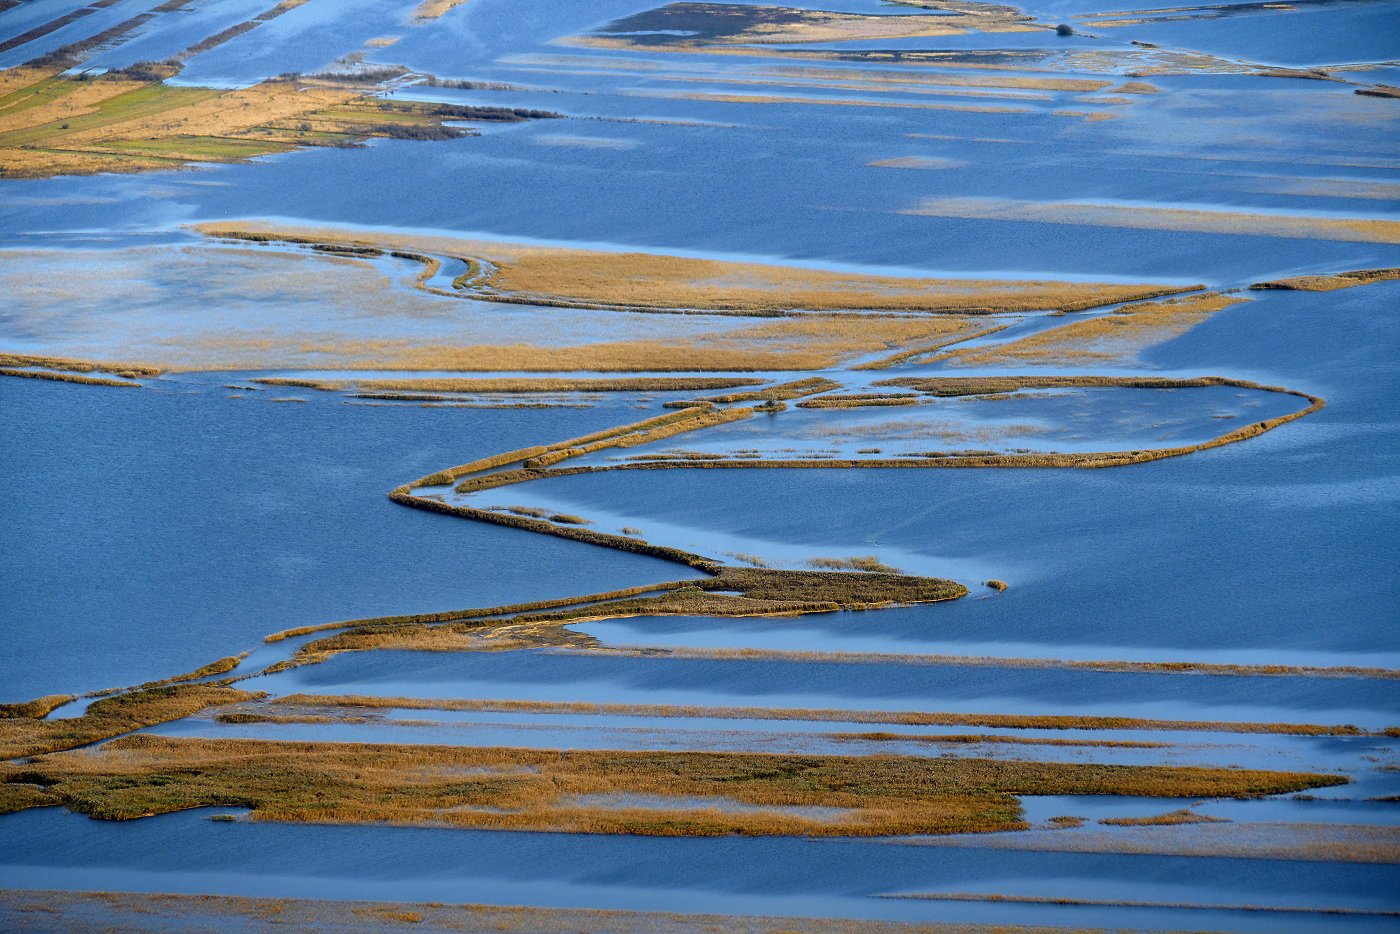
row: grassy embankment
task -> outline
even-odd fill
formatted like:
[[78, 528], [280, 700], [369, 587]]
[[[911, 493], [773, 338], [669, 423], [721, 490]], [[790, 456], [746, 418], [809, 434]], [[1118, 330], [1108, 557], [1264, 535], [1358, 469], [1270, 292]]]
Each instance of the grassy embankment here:
[[[577, 934], [582, 931], [607, 931], [613, 934], [694, 934], [697, 930], [730, 934], [936, 934], [1006, 934], [1005, 928], [974, 924], [926, 924], [859, 920], [551, 908], [225, 896], [47, 891], [0, 889], [0, 922], [15, 926], [16, 934], [49, 934], [56, 927], [66, 930], [146, 931], [151, 928], [184, 930], [192, 919], [220, 930], [259, 932], [293, 930], [350, 932], [354, 934], [379, 934], [388, 926], [413, 925], [413, 929], [434, 934], [491, 931], [500, 934]], [[1037, 927], [1038, 934], [1086, 934], [1083, 930]]]
[[870, 710], [695, 706], [681, 705], [387, 697], [363, 695], [316, 695], [296, 694], [278, 698], [275, 703], [281, 707], [345, 708], [364, 711], [391, 709], [414, 710], [440, 710], [493, 713], [521, 713], [762, 720], [785, 720], [884, 724], [914, 726], [951, 726], [1005, 729], [1217, 732], [1309, 736], [1337, 736], [1400, 735], [1396, 730], [1369, 733], [1351, 725], [1164, 720], [1100, 716], [993, 714]]
[[[709, 314], [730, 312], [748, 316], [780, 316], [801, 312], [890, 312], [973, 315], [1052, 309], [1072, 311], [1190, 291], [1202, 286], [1090, 283], [1047, 280], [991, 280], [923, 278], [846, 273], [781, 265], [702, 259], [651, 253], [602, 251], [368, 231], [356, 232], [245, 220], [196, 224], [195, 229], [209, 237], [306, 245], [328, 244], [406, 251], [423, 251], [486, 262], [489, 272], [474, 287], [454, 293], [477, 299], [537, 305], [639, 311], [702, 311]], [[859, 328], [882, 320], [868, 313], [844, 314]]]
[[1252, 290], [1287, 290], [1317, 292], [1322, 291], [1331, 291], [1400, 278], [1400, 268], [1381, 268], [1350, 271], [1329, 275], [1315, 275], [1299, 276], [1255, 283], [1248, 287]]
[[[1346, 783], [1344, 777], [1330, 774], [1166, 766], [1120, 766], [910, 757], [806, 756], [744, 753], [579, 751], [190, 739], [136, 734], [109, 742], [98, 749], [43, 755], [24, 765], [0, 765], [0, 812], [57, 804], [102, 819], [127, 819], [209, 805], [249, 807], [257, 818], [292, 822], [429, 823], [478, 828], [676, 836], [802, 834], [836, 836], [979, 832], [1024, 828], [1017, 794], [1108, 794], [1175, 797], [1253, 797]], [[707, 799], [704, 804], [679, 800], [675, 811], [629, 805], [632, 795]], [[843, 808], [844, 814], [812, 816], [788, 808]], [[753, 809], [726, 809], [725, 802], [738, 802]]]
[[[143, 62], [95, 76], [87, 72], [72, 72], [89, 52], [121, 40], [155, 16], [184, 9], [190, 0], [172, 0], [154, 9], [0, 74], [0, 174], [12, 178], [166, 169], [185, 163], [238, 161], [307, 146], [350, 146], [372, 137], [429, 140], [471, 136], [471, 131], [445, 124], [457, 120], [519, 120], [559, 115], [547, 112], [376, 99], [377, 83], [402, 73], [402, 69], [348, 75], [282, 76], [236, 90], [167, 85], [190, 57], [230, 41], [302, 5], [306, 0], [283, 0], [262, 13], [202, 39], [163, 62]], [[60, 18], [32, 32], [67, 24]]]
[[[92, 385], [135, 387], [139, 388], [141, 384], [133, 381], [140, 377], [155, 376], [163, 372], [158, 368], [143, 364], [113, 363], [47, 356], [0, 352], [0, 376], [38, 379]], [[110, 373], [118, 379], [88, 375], [93, 373]]]
[[1064, 366], [1130, 360], [1143, 349], [1184, 334], [1216, 313], [1243, 300], [1212, 291], [1159, 301], [1128, 304], [1102, 316], [1076, 321], [999, 345], [952, 349], [932, 359], [962, 366], [1001, 366], [1019, 364]]
[[[251, 700], [261, 695], [238, 690], [219, 684], [188, 684], [152, 688], [94, 701], [80, 717], [53, 720], [41, 719], [48, 713], [46, 699], [26, 705], [10, 705], [12, 710], [17, 707], [31, 707], [31, 712], [0, 718], [0, 759], [13, 759], [73, 748], [117, 736], [144, 727], [182, 718], [214, 706]], [[14, 781], [12, 770], [4, 780]]]

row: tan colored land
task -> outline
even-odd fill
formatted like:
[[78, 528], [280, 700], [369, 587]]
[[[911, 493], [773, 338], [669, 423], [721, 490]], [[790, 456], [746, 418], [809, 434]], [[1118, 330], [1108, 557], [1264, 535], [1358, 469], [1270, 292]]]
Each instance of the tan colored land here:
[[11, 83], [18, 86], [0, 98], [0, 167], [6, 177], [36, 178], [53, 175], [164, 169], [187, 162], [229, 162], [305, 146], [343, 144], [372, 136], [418, 134], [422, 139], [462, 134], [444, 129], [442, 120], [453, 118], [439, 106], [396, 102], [390, 106], [366, 102], [364, 89], [300, 80], [270, 80], [242, 89], [226, 90], [173, 86], [116, 72], [82, 80], [31, 68]]
[[1393, 268], [1346, 271], [1333, 275], [1314, 275], [1290, 277], [1276, 280], [1254, 283], [1249, 287], [1253, 290], [1287, 290], [1317, 292], [1338, 290], [1383, 281], [1400, 280], [1400, 269]]
[[276, 706], [378, 710], [387, 709], [657, 717], [844, 722], [925, 726], [954, 726], [1003, 729], [1176, 731], [1327, 736], [1391, 735], [1387, 733], [1369, 734], [1354, 726], [1289, 723], [1257, 723], [1237, 721], [1190, 721], [1094, 716], [953, 713], [937, 712], [678, 705], [420, 698], [359, 695], [319, 695], [295, 694], [277, 698]]
[[[23, 765], [0, 764], [0, 813], [47, 805], [62, 805], [100, 819], [127, 819], [208, 805], [243, 805], [261, 819], [297, 822], [436, 824], [476, 828], [680, 836], [796, 834], [838, 836], [976, 832], [1023, 829], [1017, 794], [1111, 794], [1177, 797], [1260, 796], [1346, 783], [1342, 776], [1311, 773], [1167, 766], [1120, 766], [883, 756], [850, 757], [698, 752], [611, 752], [195, 739], [138, 734], [114, 740], [94, 749], [46, 754]], [[674, 811], [628, 803], [636, 795], [680, 798]], [[842, 813], [812, 815], [796, 808], [842, 808]], [[686, 798], [708, 799], [713, 805], [690, 803]], [[728, 801], [750, 807], [726, 808]]]
[[266, 385], [299, 387], [327, 391], [349, 390], [372, 391], [391, 390], [466, 393], [504, 393], [617, 392], [693, 391], [723, 389], [762, 384], [763, 380], [752, 378], [704, 377], [570, 378], [449, 378], [331, 380], [268, 377], [256, 378], [252, 382]]
[[24, 714], [0, 719], [0, 759], [12, 759], [85, 745], [145, 727], [185, 717], [212, 706], [250, 700], [259, 695], [214, 684], [191, 684], [162, 687], [95, 700], [80, 717], [52, 720], [42, 719], [48, 712], [41, 703]]
[[1036, 281], [917, 278], [846, 273], [800, 267], [689, 258], [652, 253], [597, 251], [362, 230], [355, 232], [248, 220], [197, 224], [195, 230], [212, 237], [335, 244], [430, 252], [487, 261], [494, 267], [479, 288], [462, 290], [468, 296], [530, 304], [554, 304], [646, 310], [696, 309], [775, 314], [797, 310], [820, 311], [864, 310], [971, 314], [1042, 309], [1074, 310], [1186, 291], [1192, 287]]
[[[527, 58], [530, 63], [555, 68], [587, 71], [599, 69], [629, 71], [654, 75], [661, 80], [712, 80], [717, 83], [772, 83], [787, 86], [821, 86], [820, 81], [837, 82], [830, 87], [858, 87], [866, 89], [896, 89], [912, 87], [970, 88], [1039, 91], [1091, 92], [1108, 88], [1113, 82], [1103, 78], [1059, 76], [1029, 76], [1016, 74], [943, 72], [916, 72], [844, 67], [832, 64], [817, 66], [776, 66], [746, 70], [741, 79], [731, 75], [711, 78], [705, 76], [657, 74], [659, 66], [649, 61], [618, 57], [570, 55], [532, 55]], [[722, 48], [707, 50], [711, 53], [746, 53], [754, 50]]]
[[[447, 345], [393, 339], [310, 343], [292, 342], [289, 350], [316, 355], [342, 369], [455, 370], [485, 372], [632, 372], [723, 371], [765, 372], [828, 369], [852, 357], [895, 350], [912, 342], [922, 349], [931, 338], [939, 345], [972, 333], [974, 322], [947, 316], [914, 318], [870, 314], [862, 317], [824, 316], [787, 317], [759, 323], [723, 323], [714, 334], [670, 339], [637, 339], [554, 346], [527, 343]], [[243, 351], [216, 340], [208, 353], [230, 354], [251, 362], [278, 357], [278, 348], [260, 343]]]
[[[297, 899], [223, 896], [0, 890], [0, 925], [23, 934], [48, 934], [56, 924], [66, 930], [101, 930], [107, 934], [146, 934], [153, 924], [187, 929], [187, 922], [209, 923], [210, 929], [267, 932], [291, 930], [331, 930], [345, 932], [381, 932], [388, 926], [412, 925], [412, 929], [427, 934], [493, 931], [502, 934], [577, 934], [582, 931], [607, 931], [616, 934], [692, 934], [698, 930], [730, 934], [928, 934], [1006, 934], [1003, 928], [976, 924], [928, 924], [835, 919], [769, 917], [629, 911]], [[1039, 934], [1087, 934], [1083, 929], [1037, 927]]]
[[431, 20], [440, 17], [458, 6], [462, 5], [466, 0], [421, 0], [412, 15], [414, 20], [421, 21]]
[[1400, 221], [1374, 219], [1253, 213], [1219, 210], [1202, 210], [1147, 206], [1105, 205], [1049, 201], [1045, 202], [982, 198], [928, 198], [901, 212], [916, 215], [1135, 229], [1144, 229], [1390, 244], [1400, 243]]
[[1108, 314], [1070, 323], [1003, 344], [964, 349], [956, 348], [935, 358], [958, 366], [1003, 366], [1013, 364], [1056, 366], [1131, 361], [1142, 350], [1182, 335], [1218, 312], [1244, 299], [1208, 292], [1156, 301], [1125, 305]]
[[[716, 46], [810, 43], [960, 35], [970, 32], [1020, 32], [1043, 28], [1031, 25], [1032, 19], [1014, 8], [987, 3], [928, 4], [949, 15], [878, 15], [843, 13], [772, 6], [740, 7], [728, 4], [697, 2], [679, 2], [617, 20], [593, 34], [568, 39], [573, 45], [626, 50], [704, 52]], [[650, 32], [644, 41], [625, 33]]]

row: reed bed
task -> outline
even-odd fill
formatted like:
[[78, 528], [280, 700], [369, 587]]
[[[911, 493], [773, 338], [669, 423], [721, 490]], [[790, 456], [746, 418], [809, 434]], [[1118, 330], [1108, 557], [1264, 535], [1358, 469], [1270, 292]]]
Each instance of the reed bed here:
[[1289, 290], [1314, 292], [1338, 290], [1381, 281], [1389, 281], [1400, 278], [1400, 268], [1381, 268], [1350, 271], [1328, 275], [1315, 275], [1291, 277], [1275, 280], [1255, 283], [1248, 286], [1252, 290]]
[[[615, 934], [694, 934], [697, 930], [730, 934], [938, 934], [1005, 934], [981, 925], [934, 926], [884, 921], [678, 913], [669, 912], [462, 905], [201, 895], [76, 892], [0, 889], [0, 908], [68, 930], [84, 930], [84, 919], [91, 917], [124, 930], [183, 929], [191, 919], [221, 930], [246, 930], [251, 923], [295, 930], [323, 930], [361, 934], [378, 934], [388, 926], [412, 924], [424, 931], [480, 932], [491, 931], [500, 934], [570, 934], [603, 930]], [[1040, 927], [1039, 934], [1071, 934], [1067, 929]]]
[[[1260, 664], [1256, 665], [1186, 661], [1155, 662], [1116, 660], [1077, 660], [1015, 657], [896, 653], [823, 652], [811, 650], [736, 649], [680, 647], [650, 650], [651, 654], [680, 658], [814, 662], [833, 664], [865, 664], [1011, 668], [1016, 669], [1057, 669], [1154, 674], [1252, 677], [1353, 678], [1386, 681], [1400, 679], [1400, 669], [1365, 666], [1323, 666]], [[626, 655], [632, 650], [594, 648], [593, 652]]]
[[150, 365], [126, 362], [110, 362], [61, 357], [12, 353], [0, 353], [0, 367], [12, 368], [31, 367], [80, 373], [102, 372], [129, 378], [160, 375], [162, 369]]
[[1146, 826], [1165, 826], [1210, 823], [1228, 823], [1228, 819], [1202, 814], [1186, 809], [1180, 809], [1166, 813], [1144, 817], [1103, 818], [1098, 820], [1100, 825], [1129, 827]]
[[[262, 695], [233, 689], [222, 685], [195, 684], [170, 686], [143, 690], [94, 701], [80, 717], [50, 720], [27, 717], [0, 718], [0, 759], [18, 759], [82, 746], [145, 727], [182, 718], [213, 706], [252, 700]], [[14, 782], [13, 769], [4, 780]], [[0, 786], [0, 800], [3, 800], [3, 786]]]
[[955, 348], [934, 359], [962, 366], [997, 366], [1014, 362], [1043, 365], [1100, 362], [1131, 358], [1147, 347], [1180, 336], [1241, 299], [1212, 292], [1207, 292], [1157, 301], [1128, 304], [1102, 316], [1072, 322], [1003, 344], [979, 347]]
[[482, 394], [493, 393], [523, 394], [531, 393], [701, 391], [763, 384], [763, 379], [743, 377], [639, 377], [617, 378], [542, 378], [462, 378], [303, 380], [291, 378], [262, 378], [254, 381], [268, 385], [289, 385], [326, 390], [354, 390], [376, 393], [392, 391], [439, 393], [445, 392]]
[[0, 376], [36, 379], [79, 384], [139, 388], [141, 384], [127, 381], [82, 375], [41, 370], [20, 370], [5, 368], [0, 368]]
[[42, 719], [54, 710], [77, 699], [75, 695], [67, 694], [46, 695], [26, 702], [0, 704], [0, 720], [7, 719]]
[[795, 312], [845, 312], [849, 311], [918, 312], [970, 315], [1049, 309], [1076, 310], [1190, 291], [1199, 287], [1043, 281], [965, 280], [848, 274], [794, 267], [690, 258], [648, 253], [620, 253], [549, 247], [527, 247], [490, 241], [399, 235], [374, 230], [353, 234], [331, 229], [243, 221], [195, 225], [205, 236], [300, 243], [333, 243], [419, 250], [486, 261], [492, 271], [471, 287], [454, 293], [478, 299], [551, 306], [650, 311], [698, 310], [765, 316]]
[[872, 394], [852, 394], [823, 396], [798, 402], [797, 408], [854, 408], [915, 405], [921, 401], [916, 394]]
[[[802, 834], [836, 836], [979, 832], [1024, 829], [1017, 794], [1107, 794], [1172, 797], [1254, 797], [1346, 783], [1343, 776], [1300, 772], [1165, 766], [1124, 766], [887, 756], [804, 756], [750, 753], [585, 751], [188, 739], [141, 734], [118, 738], [94, 750], [49, 754], [21, 766], [0, 764], [0, 812], [57, 804], [99, 819], [121, 820], [209, 805], [250, 807], [257, 818], [293, 822], [440, 824], [473, 828], [677, 836]], [[627, 795], [660, 795], [682, 799], [676, 811], [627, 806]], [[784, 810], [796, 807], [842, 808], [846, 813], [834, 819], [815, 819]], [[618, 807], [577, 805], [576, 798], [601, 795], [622, 797]], [[724, 810], [727, 800], [752, 806], [755, 810]], [[687, 798], [713, 799], [714, 807], [695, 807]]]
[[[368, 624], [343, 629], [335, 635], [302, 645], [296, 657], [303, 662], [318, 662], [340, 652], [382, 649], [410, 649], [424, 651], [458, 651], [488, 648], [566, 645], [576, 648], [596, 646], [594, 640], [577, 638], [562, 627], [585, 620], [660, 616], [771, 617], [938, 602], [964, 597], [967, 588], [951, 580], [903, 575], [884, 569], [876, 571], [798, 571], [722, 566], [697, 556], [678, 553], [713, 576], [672, 586], [656, 594], [639, 593], [610, 600], [574, 600], [555, 609], [515, 613], [506, 618], [469, 618], [438, 623]], [[536, 522], [567, 537], [590, 541], [596, 537], [628, 544], [641, 553], [677, 560], [676, 550], [568, 526], [551, 525], [540, 520], [503, 516], [523, 523]]]
[[367, 709], [446, 710], [476, 712], [603, 715], [613, 716], [845, 722], [926, 726], [957, 726], [1004, 729], [1211, 732], [1313, 736], [1369, 736], [1390, 735], [1387, 731], [1368, 732], [1351, 725], [1164, 720], [1103, 716], [992, 714], [934, 712], [717, 706], [391, 697], [364, 695], [323, 695], [293, 694], [276, 699], [277, 706], [341, 707]]

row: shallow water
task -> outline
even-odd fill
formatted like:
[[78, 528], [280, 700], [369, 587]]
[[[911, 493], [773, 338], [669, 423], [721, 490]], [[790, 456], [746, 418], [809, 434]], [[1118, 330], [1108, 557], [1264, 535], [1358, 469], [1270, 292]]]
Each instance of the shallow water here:
[[1240, 931], [1370, 930], [1375, 920], [1322, 915], [1257, 917], [1253, 913], [946, 903], [873, 897], [893, 893], [925, 891], [1052, 891], [1081, 886], [1091, 878], [1111, 897], [1222, 904], [1340, 905], [1384, 909], [1387, 891], [1400, 881], [1395, 867], [1211, 858], [1180, 858], [890, 846], [875, 841], [711, 838], [675, 839], [360, 827], [289, 826], [256, 822], [208, 823], [205, 812], [189, 812], [124, 824], [107, 824], [46, 809], [0, 817], [0, 828], [13, 845], [0, 852], [9, 885], [54, 888], [431, 901], [917, 920], [992, 918], [1000, 922], [1159, 927], [1199, 926]]
[[[681, 342], [716, 334], [733, 320], [489, 304], [412, 290], [419, 264], [203, 244], [183, 224], [240, 217], [802, 265], [848, 272], [1242, 287], [1267, 278], [1400, 264], [1392, 227], [1358, 233], [1274, 229], [1289, 218], [1400, 221], [1393, 101], [1354, 94], [1356, 86], [1395, 80], [1395, 68], [1334, 72], [1335, 82], [1240, 74], [1251, 62], [1307, 67], [1395, 58], [1394, 0], [1108, 28], [1083, 17], [1121, 7], [1117, 0], [1034, 0], [1027, 12], [1095, 34], [1059, 38], [1045, 31], [782, 45], [743, 55], [583, 48], [566, 42], [660, 0], [471, 0], [429, 25], [411, 22], [412, 1], [313, 0], [187, 62], [177, 84], [244, 85], [287, 71], [318, 72], [346, 56], [484, 84], [467, 90], [415, 85], [391, 97], [561, 112], [565, 119], [480, 125], [481, 136], [438, 142], [390, 140], [147, 175], [0, 181], [0, 350], [130, 359], [219, 348], [226, 368], [263, 340], [289, 352], [277, 375], [342, 377], [353, 342], [579, 344], [632, 337]], [[870, 554], [907, 572], [957, 578], [974, 592], [953, 603], [781, 620], [678, 618], [590, 621], [574, 630], [641, 653], [528, 650], [487, 653], [363, 652], [245, 682], [253, 690], [422, 697], [1120, 716], [1396, 727], [1400, 710], [1394, 679], [1224, 676], [1083, 670], [1025, 663], [921, 664], [880, 655], [1398, 667], [1400, 373], [1396, 282], [1331, 293], [1257, 293], [1137, 360], [1039, 372], [1230, 376], [1326, 396], [1327, 409], [1244, 443], [1114, 470], [668, 470], [562, 477], [496, 491], [479, 505], [537, 505], [730, 562], [751, 554], [784, 567]], [[916, 840], [671, 839], [206, 821], [207, 810], [110, 825], [50, 809], [0, 817], [0, 878], [13, 887], [441, 901], [1159, 929], [1358, 931], [1394, 926], [1391, 916], [1228, 910], [1222, 905], [1395, 911], [1394, 803], [1363, 800], [1400, 792], [1394, 738], [1123, 730], [1024, 730], [721, 718], [390, 710], [360, 723], [228, 724], [214, 711], [151, 729], [159, 735], [561, 748], [754, 750], [1336, 771], [1351, 780], [1299, 801], [1026, 798], [1029, 819], [1082, 814], [1088, 827]], [[259, 643], [271, 631], [341, 619], [576, 595], [686, 576], [675, 564], [399, 507], [383, 496], [393, 486], [469, 459], [640, 420], [676, 393], [568, 395], [586, 408], [484, 410], [355, 403], [336, 392], [234, 389], [260, 373], [166, 375], [138, 391], [0, 378], [0, 524], [13, 534], [0, 555], [0, 701], [158, 679], [249, 648], [242, 672], [288, 658], [300, 642]], [[965, 447], [1089, 450], [1189, 442], [1298, 407], [1298, 397], [1216, 390], [1169, 393], [1110, 390], [994, 402], [939, 400], [918, 412]], [[846, 450], [910, 410], [801, 410], [662, 442], [660, 448]], [[271, 5], [229, 0], [163, 15], [88, 58], [97, 69], [165, 56]], [[1017, 219], [1015, 209], [1058, 202], [1247, 214], [1228, 234]], [[3, 68], [154, 8], [157, 0], [125, 0], [0, 56]], [[17, 35], [82, 4], [34, 0], [0, 13], [0, 37]], [[1164, 814], [1183, 806], [1233, 823], [1119, 829], [1094, 820]], [[922, 360], [900, 370], [838, 374], [852, 393], [891, 375], [991, 375]], [[919, 735], [1166, 743], [1154, 748], [940, 742]], [[1197, 908], [907, 898], [957, 894], [1198, 904]], [[873, 0], [793, 0], [804, 9], [913, 13]], [[865, 654], [863, 658], [703, 657], [706, 649]], [[1066, 320], [1031, 312], [992, 338], [992, 345]], [[978, 218], [913, 213], [929, 198], [966, 201]], [[446, 290], [465, 267], [451, 259], [428, 285]], [[1160, 93], [1117, 92], [1129, 73]], [[962, 55], [942, 66], [906, 53]], [[1236, 842], [1257, 858], [1221, 857]]]
[[0, 693], [7, 700], [99, 689], [162, 678], [256, 646], [264, 635], [296, 626], [372, 616], [486, 606], [591, 592], [687, 576], [687, 570], [665, 562], [405, 509], [384, 498], [392, 487], [456, 461], [630, 419], [634, 413], [606, 400], [593, 409], [489, 410], [343, 407], [325, 393], [302, 405], [273, 404], [265, 399], [228, 399], [217, 387], [255, 373], [163, 378], [136, 392], [12, 378], [0, 382], [0, 433], [25, 442], [0, 448], [0, 523], [25, 532], [26, 547], [4, 549], [0, 603], [11, 648], [0, 660]]

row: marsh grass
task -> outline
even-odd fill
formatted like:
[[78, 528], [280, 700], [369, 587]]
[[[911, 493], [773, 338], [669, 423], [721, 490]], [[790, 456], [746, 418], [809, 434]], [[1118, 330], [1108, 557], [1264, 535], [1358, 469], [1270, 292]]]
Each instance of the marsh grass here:
[[44, 696], [27, 702], [0, 704], [0, 719], [42, 719], [54, 710], [77, 699], [75, 695], [67, 694], [56, 694]]
[[51, 356], [22, 354], [2, 352], [0, 356], [0, 367], [12, 368], [31, 367], [77, 373], [102, 372], [129, 378], [160, 375], [162, 369], [149, 365], [126, 362], [110, 362]]
[[148, 726], [179, 719], [213, 706], [252, 700], [262, 696], [216, 684], [194, 684], [152, 688], [94, 701], [80, 717], [54, 720], [36, 719], [29, 717], [0, 719], [0, 759], [14, 759], [82, 746]]
[[850, 570], [875, 573], [900, 574], [899, 570], [882, 563], [876, 555], [839, 558], [821, 557], [809, 559], [807, 563], [809, 567], [827, 570]]
[[1099, 824], [1109, 826], [1136, 827], [1141, 826], [1165, 826], [1210, 823], [1228, 823], [1229, 819], [1202, 814], [1186, 809], [1181, 809], [1154, 816], [1138, 817], [1103, 818], [1098, 820]]
[[[694, 934], [699, 931], [733, 934], [938, 934], [1006, 934], [1000, 930], [979, 925], [935, 926], [880, 921], [609, 910], [399, 903], [203, 895], [161, 895], [0, 889], [0, 908], [67, 930], [80, 930], [86, 918], [94, 917], [115, 930], [184, 929], [190, 922], [220, 930], [263, 930], [259, 925], [299, 931], [328, 931], [379, 934], [389, 927], [401, 926], [414, 915], [424, 931], [493, 932], [500, 934], [574, 934], [605, 931], [611, 934]], [[1038, 928], [1039, 934], [1071, 934], [1065, 929]]]
[[[264, 241], [279, 240], [295, 243], [344, 243], [382, 248], [420, 249], [489, 263], [490, 274], [455, 293], [477, 299], [537, 305], [642, 311], [700, 310], [762, 316], [804, 312], [920, 312], [969, 315], [1050, 309], [1077, 310], [1121, 302], [1147, 299], [1201, 288], [1035, 280], [1019, 281], [918, 278], [840, 273], [798, 267], [691, 258], [649, 253], [621, 253], [564, 248], [525, 246], [488, 241], [406, 236], [371, 230], [355, 234], [329, 229], [243, 221], [236, 223], [202, 223], [195, 228], [207, 236]], [[850, 315], [852, 328], [870, 328], [869, 315]], [[924, 339], [938, 333], [925, 327]]]
[[1342, 289], [1400, 278], [1400, 268], [1381, 268], [1351, 271], [1328, 275], [1315, 275], [1291, 277], [1275, 280], [1255, 283], [1248, 286], [1252, 290], [1291, 290], [1316, 292]]
[[1005, 729], [1212, 732], [1314, 736], [1350, 736], [1391, 735], [1384, 731], [1371, 733], [1350, 725], [1163, 720], [1102, 716], [994, 714], [935, 712], [677, 705], [389, 697], [365, 695], [320, 695], [294, 694], [276, 699], [279, 706], [344, 707], [370, 709], [396, 708], [401, 709], [472, 711], [506, 713], [573, 714], [618, 716], [845, 722], [923, 726], [957, 726]]
[[[835, 652], [808, 650], [745, 649], [677, 647], [649, 650], [653, 654], [679, 658], [816, 662], [839, 664], [883, 664], [1022, 669], [1059, 669], [1106, 672], [1126, 672], [1152, 674], [1254, 677], [1354, 678], [1386, 681], [1400, 679], [1400, 669], [1360, 666], [1329, 666], [1217, 663], [1189, 661], [1154, 662], [1119, 660], [1075, 660], [1023, 657], [944, 655], [938, 654]], [[630, 649], [592, 648], [593, 652], [627, 655]]]
[[[210, 805], [249, 807], [257, 818], [293, 822], [428, 823], [477, 828], [677, 836], [802, 834], [836, 836], [977, 832], [1024, 829], [1017, 794], [1109, 794], [1163, 797], [1253, 797], [1346, 783], [1343, 776], [1310, 773], [1166, 766], [1122, 766], [885, 756], [807, 756], [750, 753], [577, 751], [175, 738], [141, 734], [116, 739], [94, 750], [44, 755], [23, 766], [0, 765], [0, 812], [53, 803], [101, 819], [121, 820]], [[676, 810], [572, 805], [572, 800], [599, 795], [713, 799], [712, 809], [684, 802]], [[783, 809], [813, 806], [848, 809], [836, 820], [816, 820]], [[725, 810], [724, 801], [737, 801], [755, 809]]]
[[[587, 620], [659, 616], [776, 617], [938, 602], [964, 597], [967, 588], [950, 580], [902, 575], [885, 569], [865, 571], [801, 571], [723, 566], [689, 554], [688, 558], [712, 577], [670, 585], [653, 594], [644, 589], [615, 599], [576, 598], [558, 608], [451, 620], [443, 622], [365, 623], [299, 647], [297, 659], [317, 663], [339, 652], [387, 649], [446, 651], [560, 645], [583, 648], [597, 644], [563, 628], [569, 624]], [[534, 522], [566, 537], [588, 539], [603, 534], [520, 517], [519, 522]], [[627, 544], [642, 553], [667, 550], [628, 538], [604, 536]]]
[[1075, 321], [999, 345], [954, 349], [934, 359], [962, 366], [991, 366], [1017, 363], [1066, 365], [1077, 362], [1100, 362], [1131, 358], [1143, 349], [1184, 334], [1219, 311], [1242, 300], [1211, 291], [1157, 301], [1128, 304], [1101, 316]]
[[127, 381], [82, 375], [41, 370], [20, 370], [5, 368], [0, 368], [0, 376], [35, 379], [78, 384], [108, 386], [140, 388], [141, 384]]

